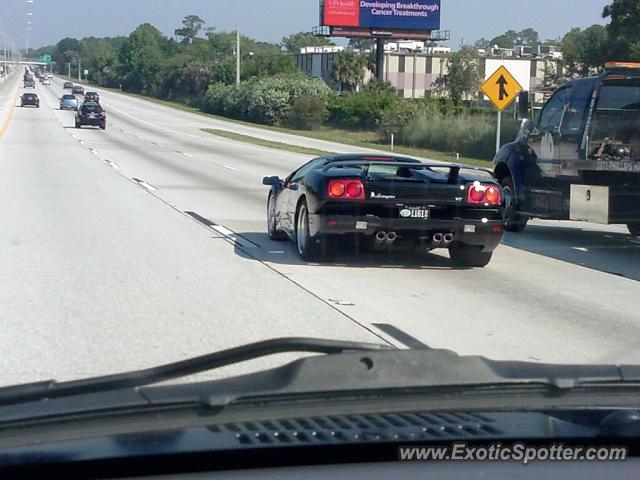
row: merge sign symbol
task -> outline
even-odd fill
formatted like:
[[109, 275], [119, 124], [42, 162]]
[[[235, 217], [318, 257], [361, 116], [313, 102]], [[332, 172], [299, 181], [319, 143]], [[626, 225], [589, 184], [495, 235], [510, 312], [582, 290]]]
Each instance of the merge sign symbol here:
[[482, 84], [481, 89], [499, 111], [504, 111], [516, 98], [518, 94], [524, 90], [523, 88], [511, 73], [502, 65]]

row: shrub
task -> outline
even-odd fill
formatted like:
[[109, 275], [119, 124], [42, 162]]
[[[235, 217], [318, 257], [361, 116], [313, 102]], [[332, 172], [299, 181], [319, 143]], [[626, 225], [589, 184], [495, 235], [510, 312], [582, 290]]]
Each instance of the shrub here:
[[237, 85], [229, 86], [221, 84], [214, 84], [209, 87], [205, 97], [205, 111], [230, 117], [271, 125], [278, 125], [288, 121], [292, 107], [298, 97], [313, 97], [326, 106], [326, 102], [332, 95], [332, 91], [322, 80], [310, 78], [300, 74], [294, 75], [278, 75], [270, 77], [255, 78]]
[[374, 90], [372, 91], [363, 91], [359, 93], [352, 93], [334, 98], [329, 104], [329, 109], [331, 122], [344, 127], [361, 129], [368, 128], [373, 128], [380, 119], [384, 111], [388, 109], [397, 102], [400, 101], [395, 92], [386, 90]]
[[386, 142], [390, 140], [392, 134], [398, 135], [409, 122], [415, 118], [419, 111], [419, 105], [413, 102], [407, 101], [398, 101], [381, 113], [377, 123], [377, 128], [381, 141]]
[[294, 102], [289, 115], [288, 123], [293, 128], [301, 130], [310, 130], [319, 127], [327, 120], [329, 113], [325, 101], [321, 98], [305, 95], [297, 98]]
[[[456, 152], [462, 155], [476, 158], [491, 159], [495, 153], [495, 145], [496, 127], [495, 116], [462, 114], [458, 115], [445, 115], [441, 113], [429, 114], [422, 112], [407, 124], [402, 130], [398, 140], [401, 144], [449, 152]], [[502, 127], [502, 139], [507, 140], [514, 139], [518, 130], [518, 126], [516, 122], [504, 119]]]

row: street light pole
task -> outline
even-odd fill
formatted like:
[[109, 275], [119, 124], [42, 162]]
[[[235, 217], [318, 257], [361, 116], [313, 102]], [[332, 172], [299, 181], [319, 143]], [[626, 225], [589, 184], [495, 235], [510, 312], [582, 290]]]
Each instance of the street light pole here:
[[241, 72], [241, 62], [240, 39], [240, 28], [238, 24], [236, 34], [236, 84], [240, 84]]

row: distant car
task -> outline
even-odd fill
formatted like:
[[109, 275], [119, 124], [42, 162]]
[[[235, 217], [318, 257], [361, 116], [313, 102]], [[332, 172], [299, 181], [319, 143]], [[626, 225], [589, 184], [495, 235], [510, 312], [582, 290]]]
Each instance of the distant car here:
[[94, 102], [85, 102], [77, 109], [75, 124], [76, 128], [80, 128], [83, 126], [96, 126], [103, 130], [106, 130], [106, 113], [98, 103]]
[[35, 81], [34, 79], [24, 80], [24, 88], [35, 88]]
[[43, 86], [44, 85], [51, 85], [51, 81], [47, 78], [42, 81]]
[[75, 85], [72, 89], [72, 93], [76, 95], [84, 95], [84, 89], [83, 87], [79, 85]]
[[65, 89], [73, 89], [74, 86], [73, 83], [69, 82], [64, 82], [63, 87]]
[[53, 74], [49, 73], [48, 75], [47, 73], [47, 78], [49, 79], [53, 79]]
[[74, 95], [70, 94], [63, 94], [60, 100], [60, 110], [78, 110], [78, 100]]
[[85, 102], [91, 102], [100, 103], [100, 97], [98, 93], [93, 91], [87, 91], [89, 92], [85, 92], [84, 96], [85, 98]]
[[321, 259], [330, 241], [348, 237], [359, 239], [363, 248], [385, 251], [396, 245], [402, 244], [427, 251], [439, 248], [448, 248], [453, 265], [463, 267], [485, 267], [490, 261], [494, 250], [502, 241], [504, 230], [501, 188], [490, 171], [476, 167], [453, 164], [422, 163], [414, 159], [374, 154], [370, 155], [340, 155], [317, 158], [298, 169], [286, 178], [270, 177], [263, 178], [263, 184], [271, 186], [267, 204], [268, 235], [271, 240], [283, 240], [289, 238], [296, 243], [299, 256], [304, 260]]
[[41, 107], [40, 106], [40, 100], [37, 94], [33, 93], [24, 93], [21, 97], [21, 105], [22, 107], [29, 106], [34, 106], [37, 108]]

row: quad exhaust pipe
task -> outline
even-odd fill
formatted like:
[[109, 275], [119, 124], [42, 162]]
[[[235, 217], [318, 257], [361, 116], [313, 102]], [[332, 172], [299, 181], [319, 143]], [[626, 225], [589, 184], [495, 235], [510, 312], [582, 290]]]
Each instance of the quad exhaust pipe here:
[[435, 233], [432, 238], [432, 244], [436, 246], [449, 246], [454, 240], [456, 236], [452, 233]]
[[380, 231], [376, 233], [374, 241], [374, 246], [377, 248], [381, 248], [386, 246], [390, 246], [397, 240], [398, 236], [396, 232], [390, 232]]

